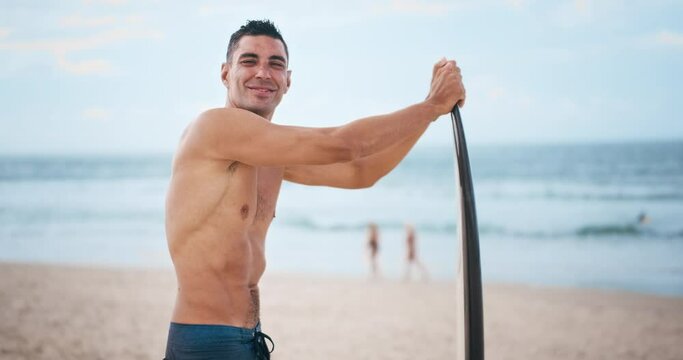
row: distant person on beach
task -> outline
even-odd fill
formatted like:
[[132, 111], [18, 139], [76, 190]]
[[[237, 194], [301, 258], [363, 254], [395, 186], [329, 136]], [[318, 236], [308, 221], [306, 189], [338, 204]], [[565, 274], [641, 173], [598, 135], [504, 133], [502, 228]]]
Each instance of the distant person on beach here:
[[406, 236], [406, 267], [404, 276], [404, 280], [407, 281], [411, 280], [412, 276], [412, 270], [414, 266], [420, 271], [422, 280], [429, 280], [429, 274], [425, 266], [420, 260], [417, 255], [417, 239], [415, 229], [411, 224], [405, 224]]
[[650, 223], [650, 218], [645, 212], [641, 212], [638, 216], [638, 224], [641, 225], [645, 225]]
[[367, 240], [368, 252], [368, 258], [370, 263], [371, 273], [371, 278], [376, 278], [380, 277], [380, 272], [377, 258], [379, 251], [379, 241], [378, 226], [374, 223], [370, 223], [368, 226], [368, 236]]
[[[341, 126], [318, 128], [280, 125], [271, 122], [276, 108], [291, 86], [288, 48], [279, 31], [271, 21], [249, 21], [231, 36], [219, 77], [227, 91], [226, 106], [202, 112], [184, 131], [173, 160], [172, 173], [166, 200], [166, 235], [178, 282], [177, 297], [168, 335], [166, 359], [270, 359], [272, 339], [261, 331], [259, 282], [266, 268], [265, 243], [267, 231], [276, 214], [276, 205], [283, 180], [301, 184], [353, 189], [369, 187], [397, 166], [432, 122], [466, 100], [460, 71], [454, 60], [443, 59], [434, 64], [429, 92], [423, 101], [388, 114], [366, 117]], [[367, 66], [381, 72], [383, 62], [394, 61], [395, 54], [386, 54], [385, 58], [368, 60]], [[371, 78], [357, 78], [358, 87], [374, 87], [378, 91], [389, 91]], [[323, 73], [318, 77], [320, 93], [335, 85]], [[330, 72], [338, 71], [337, 59], [331, 58], [324, 64]]]

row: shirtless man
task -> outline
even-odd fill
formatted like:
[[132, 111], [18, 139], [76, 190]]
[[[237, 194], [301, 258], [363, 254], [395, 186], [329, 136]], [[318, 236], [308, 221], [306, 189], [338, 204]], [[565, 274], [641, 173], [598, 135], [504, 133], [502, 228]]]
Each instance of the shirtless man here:
[[[221, 79], [227, 90], [226, 107], [206, 111], [190, 124], [181, 138], [174, 160], [166, 204], [166, 231], [169, 249], [177, 275], [178, 291], [167, 342], [166, 359], [268, 359], [270, 351], [266, 345], [267, 336], [260, 331], [258, 283], [266, 267], [264, 250], [266, 234], [275, 214], [276, 203], [283, 180], [309, 185], [322, 185], [343, 188], [361, 188], [371, 186], [398, 164], [432, 122], [465, 98], [460, 72], [454, 61], [440, 60], [434, 67], [430, 90], [426, 100], [393, 113], [360, 119], [339, 127], [311, 128], [278, 125], [271, 122], [275, 109], [291, 84], [287, 46], [278, 31], [270, 21], [250, 21], [231, 36], [225, 63], [221, 66]], [[321, 79], [321, 91], [330, 84]]]

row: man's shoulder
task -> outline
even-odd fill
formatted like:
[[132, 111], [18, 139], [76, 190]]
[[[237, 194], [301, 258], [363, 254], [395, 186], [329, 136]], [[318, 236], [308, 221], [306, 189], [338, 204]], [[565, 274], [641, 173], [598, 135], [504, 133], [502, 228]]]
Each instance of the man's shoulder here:
[[220, 117], [225, 116], [240, 116], [244, 112], [249, 112], [243, 109], [232, 107], [218, 107], [216, 108], [211, 108], [204, 111], [199, 115], [200, 118], [205, 117], [212, 117], [216, 116]]
[[199, 126], [211, 124], [217, 121], [224, 122], [228, 122], [238, 120], [259, 119], [266, 120], [247, 110], [231, 107], [223, 107], [221, 108], [215, 108], [209, 109], [199, 114], [194, 124]]
[[190, 159], [193, 163], [198, 160], [216, 160], [216, 158], [226, 161], [225, 154], [221, 154], [219, 150], [221, 143], [230, 142], [234, 141], [234, 130], [244, 124], [247, 119], [257, 115], [246, 110], [235, 108], [213, 108], [200, 113], [186, 128], [181, 138], [177, 153], [177, 158], [186, 160]]
[[201, 113], [189, 124], [186, 132], [189, 137], [197, 140], [204, 141], [210, 138], [221, 139], [225, 140], [225, 136], [230, 134], [230, 130], [234, 130], [237, 126], [242, 127], [249, 122], [259, 118], [258, 116], [246, 110], [235, 108], [212, 108]]

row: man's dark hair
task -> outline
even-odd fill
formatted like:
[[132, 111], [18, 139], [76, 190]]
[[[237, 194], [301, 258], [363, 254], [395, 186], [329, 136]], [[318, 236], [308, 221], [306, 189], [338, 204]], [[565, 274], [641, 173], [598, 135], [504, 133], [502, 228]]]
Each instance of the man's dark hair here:
[[272, 21], [265, 19], [263, 20], [248, 20], [246, 24], [240, 27], [241, 28], [231, 35], [226, 55], [226, 61], [229, 63], [234, 52], [241, 38], [246, 35], [251, 36], [255, 36], [264, 35], [279, 40], [283, 43], [288, 61], [289, 59], [288, 47], [281, 34]]

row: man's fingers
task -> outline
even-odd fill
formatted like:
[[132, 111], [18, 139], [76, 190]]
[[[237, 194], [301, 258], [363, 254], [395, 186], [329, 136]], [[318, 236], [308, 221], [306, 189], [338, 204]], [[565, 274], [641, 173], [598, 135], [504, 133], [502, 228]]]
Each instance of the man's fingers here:
[[444, 62], [443, 66], [438, 69], [435, 70], [437, 70], [435, 76], [439, 74], [444, 74], [442, 75], [448, 76], [452, 74], [456, 74], [459, 75], [460, 73], [460, 69], [456, 64], [454, 60]]
[[455, 61], [456, 60], [448, 60], [443, 66], [444, 71], [452, 71], [456, 69], [457, 67]]
[[457, 82], [462, 94], [460, 99], [457, 101], [457, 105], [461, 108], [464, 106], [465, 102], [466, 94], [465, 89], [462, 82], [462, 76], [460, 67], [457, 66], [456, 60], [451, 60], [443, 67], [448, 67]]
[[440, 74], [447, 73], [455, 71], [455, 72], [460, 73], [460, 69], [457, 65], [456, 60], [448, 60], [445, 58], [443, 58], [435, 64], [433, 68], [433, 72], [432, 76], [435, 77]]
[[460, 109], [465, 105], [466, 97], [464, 86], [462, 84], [462, 78], [461, 69], [455, 60], [449, 60], [442, 58], [434, 65], [433, 72], [433, 78], [440, 78], [440, 81], [446, 81], [446, 84], [450, 84], [448, 87], [455, 85], [461, 89], [461, 93], [457, 100], [456, 104]]
[[443, 67], [447, 61], [445, 57], [443, 57], [434, 65], [433, 70], [433, 74], [431, 75], [435, 76], [437, 72], [437, 70]]
[[433, 78], [437, 78], [437, 77], [441, 78], [446, 77], [450, 74], [453, 73], [453, 66], [451, 62], [445, 61], [442, 66], [435, 70], [434, 75], [433, 73]]

